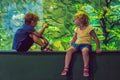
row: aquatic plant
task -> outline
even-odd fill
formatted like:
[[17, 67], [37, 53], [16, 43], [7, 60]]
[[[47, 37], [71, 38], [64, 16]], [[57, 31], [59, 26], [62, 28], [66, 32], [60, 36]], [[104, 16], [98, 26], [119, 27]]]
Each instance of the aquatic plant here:
[[[39, 15], [40, 19], [36, 28], [36, 30], [40, 30], [39, 29], [43, 23], [48, 23], [49, 25], [49, 27], [45, 32], [44, 36], [46, 36], [50, 43], [49, 46], [53, 48], [56, 51], [65, 51], [69, 47], [69, 43], [73, 35], [75, 27], [74, 21], [73, 17], [75, 13], [79, 11], [83, 11], [87, 12], [90, 18], [90, 24], [95, 30], [97, 34], [100, 41], [101, 46], [102, 50], [107, 50], [105, 51], [114, 50], [120, 50], [119, 42], [120, 40], [120, 31], [119, 27], [120, 23], [120, 1], [118, 0], [91, 0], [93, 1], [87, 0], [8, 0], [1, 0], [0, 3], [0, 50], [11, 50], [11, 48], [13, 36], [15, 32], [20, 25], [23, 24], [23, 18], [26, 13], [30, 11], [34, 12]], [[40, 48], [38, 45], [34, 44], [31, 48], [32, 51], [40, 50]], [[93, 51], [95, 48], [95, 44], [93, 40]]]

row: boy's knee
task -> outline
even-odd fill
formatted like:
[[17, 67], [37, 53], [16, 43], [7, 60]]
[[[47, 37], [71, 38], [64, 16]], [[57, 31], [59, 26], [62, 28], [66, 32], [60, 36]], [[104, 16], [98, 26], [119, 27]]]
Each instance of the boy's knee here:
[[33, 34], [29, 34], [29, 37], [32, 38], [33, 38]]
[[32, 40], [38, 40], [39, 39], [36, 35], [32, 34], [29, 35], [34, 39]]

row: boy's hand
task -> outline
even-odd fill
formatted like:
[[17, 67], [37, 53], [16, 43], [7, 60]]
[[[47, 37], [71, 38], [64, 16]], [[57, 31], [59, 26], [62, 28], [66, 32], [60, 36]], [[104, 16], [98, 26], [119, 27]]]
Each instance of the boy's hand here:
[[99, 53], [97, 54], [101, 53], [100, 49], [96, 49], [96, 53]]
[[48, 24], [44, 24], [43, 27], [44, 28], [48, 28]]

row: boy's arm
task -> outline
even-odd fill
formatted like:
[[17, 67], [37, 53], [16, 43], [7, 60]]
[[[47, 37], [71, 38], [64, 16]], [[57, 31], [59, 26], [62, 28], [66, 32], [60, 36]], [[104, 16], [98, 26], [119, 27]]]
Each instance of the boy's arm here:
[[100, 53], [100, 45], [99, 40], [94, 30], [93, 29], [90, 33], [90, 34], [94, 39], [96, 43], [96, 47], [97, 45], [96, 49], [96, 53]]
[[48, 25], [46, 24], [44, 24], [42, 28], [41, 28], [39, 32], [35, 31], [34, 30], [33, 34], [39, 37], [43, 37], [42, 36], [46, 28], [48, 28]]
[[33, 34], [38, 37], [43, 37], [38, 33], [40, 32], [35, 31], [31, 34]]
[[38, 33], [39, 33], [40, 36], [42, 36], [46, 28], [48, 28], [48, 24], [44, 24], [43, 26]]

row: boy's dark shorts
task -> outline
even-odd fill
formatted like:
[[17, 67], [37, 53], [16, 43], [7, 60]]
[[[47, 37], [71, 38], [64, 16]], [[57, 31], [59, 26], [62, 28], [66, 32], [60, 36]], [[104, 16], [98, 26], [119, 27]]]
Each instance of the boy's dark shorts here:
[[91, 52], [92, 50], [92, 49], [91, 45], [87, 44], [78, 44], [72, 43], [72, 45], [70, 45], [78, 50], [76, 51], [80, 51], [84, 48], [88, 48]]
[[19, 52], [24, 52], [28, 51], [30, 47], [31, 47], [34, 42], [33, 39], [28, 36], [28, 37], [24, 39], [21, 43], [21, 44], [17, 50]]

